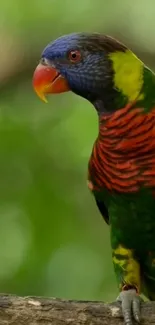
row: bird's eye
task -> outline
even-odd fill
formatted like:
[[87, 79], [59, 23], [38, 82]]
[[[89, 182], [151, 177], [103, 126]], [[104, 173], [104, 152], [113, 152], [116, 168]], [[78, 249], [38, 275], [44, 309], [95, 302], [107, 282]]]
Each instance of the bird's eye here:
[[69, 58], [70, 62], [71, 62], [75, 63], [80, 61], [81, 59], [81, 54], [79, 50], [73, 50], [69, 52]]

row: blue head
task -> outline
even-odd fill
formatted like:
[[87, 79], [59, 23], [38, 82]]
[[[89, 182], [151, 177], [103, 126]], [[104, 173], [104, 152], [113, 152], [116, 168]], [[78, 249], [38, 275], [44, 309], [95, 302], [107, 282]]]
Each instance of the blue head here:
[[[112, 64], [108, 56], [109, 53], [117, 50], [122, 51], [126, 51], [126, 47], [110, 37], [101, 35], [96, 33], [92, 34], [86, 33], [75, 33], [67, 35], [61, 37], [49, 44], [43, 51], [41, 59], [41, 63], [49, 72], [49, 67], [56, 71], [54, 77], [55, 87], [46, 87], [47, 91], [43, 92], [50, 93], [59, 92], [67, 90], [71, 90], [77, 94], [91, 101], [94, 105], [108, 95], [107, 89], [113, 89], [113, 73]], [[60, 80], [61, 82], [65, 80], [65, 87], [60, 87]], [[37, 88], [39, 83], [42, 78], [37, 77]], [[47, 79], [50, 78], [50, 74]], [[59, 84], [59, 87], [55, 86]], [[56, 91], [58, 87], [59, 91]]]

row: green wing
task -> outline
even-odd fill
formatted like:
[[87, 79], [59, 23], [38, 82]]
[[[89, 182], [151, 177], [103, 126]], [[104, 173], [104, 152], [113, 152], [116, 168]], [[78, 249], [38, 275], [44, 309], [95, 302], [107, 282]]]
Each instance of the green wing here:
[[98, 208], [106, 223], [109, 225], [109, 216], [108, 211], [105, 205], [103, 200], [99, 200], [98, 198], [94, 196], [95, 198], [96, 203]]

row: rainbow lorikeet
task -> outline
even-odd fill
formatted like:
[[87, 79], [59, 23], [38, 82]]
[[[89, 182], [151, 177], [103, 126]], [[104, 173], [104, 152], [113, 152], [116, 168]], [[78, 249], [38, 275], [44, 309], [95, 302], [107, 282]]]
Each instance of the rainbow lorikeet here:
[[119, 288], [119, 295], [118, 299], [121, 303], [123, 315], [126, 325], [132, 324], [132, 317], [140, 323], [140, 294], [144, 293], [150, 300], [155, 300], [155, 74], [129, 49], [124, 45], [111, 37], [94, 33], [76, 33], [62, 36], [48, 45], [43, 51], [40, 62], [34, 73], [33, 84], [36, 93], [46, 102], [45, 94], [65, 92], [70, 90], [91, 102], [97, 111], [99, 122], [99, 129], [98, 136], [93, 147], [88, 169], [88, 185], [94, 196], [97, 205], [106, 222], [110, 226], [112, 257]]

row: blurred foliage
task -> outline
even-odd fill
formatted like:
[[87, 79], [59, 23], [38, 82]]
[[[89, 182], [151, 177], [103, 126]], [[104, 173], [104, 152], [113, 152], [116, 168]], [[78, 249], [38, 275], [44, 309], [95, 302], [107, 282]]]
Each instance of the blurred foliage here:
[[50, 97], [48, 105], [41, 103], [32, 90], [32, 74], [44, 46], [50, 41], [65, 33], [79, 31], [97, 31], [113, 35], [126, 43], [150, 65], [155, 66], [154, 61], [155, 44], [154, 40], [155, 14], [155, 0], [141, 0], [97, 0], [74, 1], [68, 0], [30, 0], [26, 1], [16, 0], [6, 0], [1, 3], [0, 18], [0, 38], [1, 42], [0, 83], [1, 90], [0, 103], [0, 291], [20, 294], [45, 295], [61, 297], [65, 298], [110, 300], [115, 298], [117, 291], [114, 274], [112, 266], [108, 227], [104, 223], [86, 186], [87, 165], [92, 146], [97, 133], [97, 117], [95, 111], [88, 102], [70, 93]]

